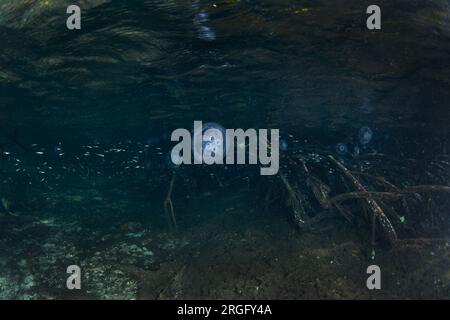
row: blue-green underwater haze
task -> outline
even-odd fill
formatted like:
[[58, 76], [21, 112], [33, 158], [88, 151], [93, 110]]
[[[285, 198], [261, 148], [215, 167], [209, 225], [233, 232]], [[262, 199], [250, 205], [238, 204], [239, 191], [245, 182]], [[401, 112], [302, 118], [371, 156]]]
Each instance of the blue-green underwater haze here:
[[[372, 2], [363, 0], [258, 0], [123, 0], [0, 0], [0, 299], [450, 299], [450, 1], [380, 0], [382, 30], [367, 30], [367, 8]], [[280, 129], [280, 171], [274, 176], [260, 176], [260, 165], [174, 165], [170, 159], [171, 133], [180, 127], [191, 131], [196, 120], [232, 129]], [[366, 268], [374, 263], [382, 268], [382, 290], [368, 290]], [[82, 273], [82, 290], [68, 290], [66, 268], [71, 265], [80, 266]], [[66, 8], [73, 3], [81, 7], [81, 30], [68, 30]]]

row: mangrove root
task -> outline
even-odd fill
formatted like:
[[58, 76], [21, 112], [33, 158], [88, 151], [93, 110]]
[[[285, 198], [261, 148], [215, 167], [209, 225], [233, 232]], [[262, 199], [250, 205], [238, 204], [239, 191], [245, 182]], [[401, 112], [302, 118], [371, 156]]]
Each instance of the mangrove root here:
[[171, 179], [168, 192], [166, 198], [164, 202], [164, 209], [166, 218], [169, 228], [171, 231], [176, 233], [178, 232], [178, 228], [173, 205], [171, 198], [172, 193], [176, 176], [174, 174]]
[[405, 195], [403, 193], [387, 192], [370, 192], [364, 191], [366, 192], [351, 192], [340, 194], [334, 197], [329, 199], [326, 206], [330, 207], [333, 205], [352, 199], [360, 199], [383, 198], [391, 198], [396, 199], [401, 197]]
[[434, 185], [422, 185], [420, 186], [414, 186], [408, 187], [404, 190], [396, 189], [399, 191], [393, 192], [351, 192], [340, 194], [328, 200], [327, 204], [329, 208], [333, 205], [352, 199], [357, 199], [380, 198], [386, 198], [397, 199], [405, 196], [409, 194], [417, 193], [436, 192], [446, 192], [450, 193], [450, 187], [446, 186]]
[[[383, 229], [391, 245], [394, 245], [398, 238], [395, 230], [390, 220], [385, 214], [378, 203], [372, 198], [365, 198], [367, 206], [373, 213], [376, 217]], [[346, 177], [350, 180], [355, 189], [359, 192], [368, 192], [364, 187], [351, 173], [343, 164], [336, 160], [333, 156], [329, 155], [328, 158], [336, 165], [339, 170], [343, 172]]]
[[295, 186], [291, 186], [286, 177], [284, 174], [280, 174], [280, 177], [287, 190], [289, 196], [288, 201], [289, 206], [292, 208], [294, 215], [295, 222], [300, 226], [301, 226], [305, 225], [306, 221], [305, 222], [306, 214], [306, 213], [302, 203], [303, 202], [301, 197], [300, 192]]

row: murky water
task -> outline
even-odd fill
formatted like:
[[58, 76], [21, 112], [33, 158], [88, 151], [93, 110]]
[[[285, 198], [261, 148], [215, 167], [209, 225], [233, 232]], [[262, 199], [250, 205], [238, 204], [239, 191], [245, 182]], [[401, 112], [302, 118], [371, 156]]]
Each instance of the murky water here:
[[[450, 202], [449, 108], [450, 94], [450, 6], [448, 1], [378, 1], [382, 14], [382, 29], [370, 31], [366, 26], [368, 1], [197, 1], [81, 1], [81, 30], [67, 30], [66, 1], [27, 1], [0, 0], [0, 257], [0, 299], [145, 299], [220, 298], [283, 299], [450, 298], [449, 252]], [[172, 131], [181, 127], [191, 131], [196, 120], [233, 129], [280, 129], [280, 168], [275, 176], [261, 176], [259, 165], [173, 165], [170, 156]], [[367, 290], [367, 266], [380, 265], [384, 287], [380, 290]], [[68, 290], [66, 285], [68, 265], [81, 267], [82, 290]]]

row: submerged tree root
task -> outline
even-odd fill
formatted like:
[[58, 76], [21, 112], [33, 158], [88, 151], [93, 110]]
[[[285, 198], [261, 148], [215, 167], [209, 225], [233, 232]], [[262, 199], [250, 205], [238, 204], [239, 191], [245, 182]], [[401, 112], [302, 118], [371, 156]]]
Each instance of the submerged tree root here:
[[365, 177], [374, 181], [386, 188], [392, 191], [398, 191], [398, 187], [386, 180], [384, 177], [371, 175], [363, 172], [350, 171], [353, 175]]
[[450, 193], [450, 187], [446, 186], [430, 185], [425, 185], [421, 186], [412, 186], [402, 190], [396, 189], [399, 191], [393, 192], [351, 192], [340, 194], [328, 200], [328, 207], [352, 199], [359, 199], [382, 198], [397, 199], [403, 197], [416, 193], [439, 192], [445, 192]]
[[[446, 214], [450, 199], [443, 195], [450, 193], [450, 186], [444, 185], [450, 175], [450, 156], [437, 156], [433, 159], [417, 160], [419, 159], [401, 158], [380, 154], [369, 154], [352, 159], [348, 167], [327, 152], [297, 150], [289, 154], [283, 154], [286, 158], [286, 167], [280, 170], [281, 189], [286, 190], [287, 206], [293, 214], [296, 225], [303, 230], [315, 230], [313, 225], [333, 216], [331, 210], [348, 221], [367, 228], [367, 233], [371, 232], [372, 258], [376, 241], [375, 232], [377, 232], [377, 238], [387, 242], [391, 248], [403, 243], [405, 238], [412, 239], [427, 236], [438, 230], [436, 237], [446, 233], [445, 225], [450, 224], [450, 220]], [[271, 190], [266, 193], [265, 201], [266, 207], [275, 190]], [[400, 181], [401, 185], [390, 182], [391, 179]], [[320, 215], [320, 219], [315, 218]]]
[[178, 228], [173, 205], [171, 198], [172, 193], [176, 176], [174, 173], [170, 182], [169, 189], [166, 198], [164, 202], [164, 209], [166, 218], [169, 228], [171, 231], [176, 233], [178, 232]]
[[406, 191], [415, 192], [446, 192], [450, 193], [450, 186], [432, 185], [421, 185], [417, 186], [414, 186], [408, 187], [405, 189]]
[[397, 199], [405, 195], [404, 193], [384, 192], [371, 192], [365, 191], [363, 192], [351, 192], [340, 194], [334, 197], [329, 199], [327, 204], [329, 208], [330, 207], [332, 206], [351, 199], [364, 199], [369, 200], [375, 198], [384, 198]]
[[[373, 212], [384, 231], [390, 244], [394, 245], [398, 238], [396, 231], [393, 226], [391, 222], [382, 209], [378, 203], [372, 198], [365, 198], [367, 207]], [[343, 164], [336, 160], [333, 156], [329, 155], [328, 157], [337, 167], [351, 182], [354, 187], [358, 192], [362, 192], [367, 193], [367, 191], [364, 187], [350, 172]]]
[[17, 217], [20, 215], [17, 213], [15, 213], [10, 210], [10, 202], [5, 198], [1, 198], [1, 204], [5, 212], [11, 216]]
[[302, 199], [299, 191], [297, 187], [291, 185], [284, 174], [280, 173], [280, 177], [288, 193], [288, 199], [287, 204], [291, 207], [294, 214], [294, 218], [296, 223], [300, 226], [306, 224], [305, 216], [306, 216], [305, 210], [302, 204]]

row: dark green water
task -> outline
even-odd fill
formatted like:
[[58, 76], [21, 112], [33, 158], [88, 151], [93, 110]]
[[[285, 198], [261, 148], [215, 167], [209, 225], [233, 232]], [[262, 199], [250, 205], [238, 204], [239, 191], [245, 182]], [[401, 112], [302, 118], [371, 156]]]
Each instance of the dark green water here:
[[[84, 299], [275, 298], [280, 299], [449, 298], [450, 153], [450, 3], [446, 1], [378, 1], [382, 11], [382, 30], [369, 31], [366, 27], [368, 1], [238, 1], [131, 1], [87, 0], [78, 2], [82, 11], [82, 30], [67, 30], [66, 0], [28, 1], [0, 0], [0, 240], [0, 299]], [[192, 129], [195, 120], [218, 123], [225, 128], [279, 129], [284, 146], [280, 156], [280, 170], [276, 176], [260, 176], [258, 165], [172, 166], [168, 156], [173, 144], [169, 136], [176, 128]], [[366, 289], [366, 267], [378, 264], [383, 272], [383, 290]], [[66, 289], [67, 266], [81, 266], [83, 290]], [[166, 197], [172, 201], [178, 231], [170, 230], [164, 205]], [[361, 129], [370, 128], [370, 141], [361, 140]], [[344, 200], [335, 197], [351, 192], [360, 193]], [[383, 217], [394, 227], [395, 237], [389, 232]], [[167, 194], [173, 178], [173, 194]]]

